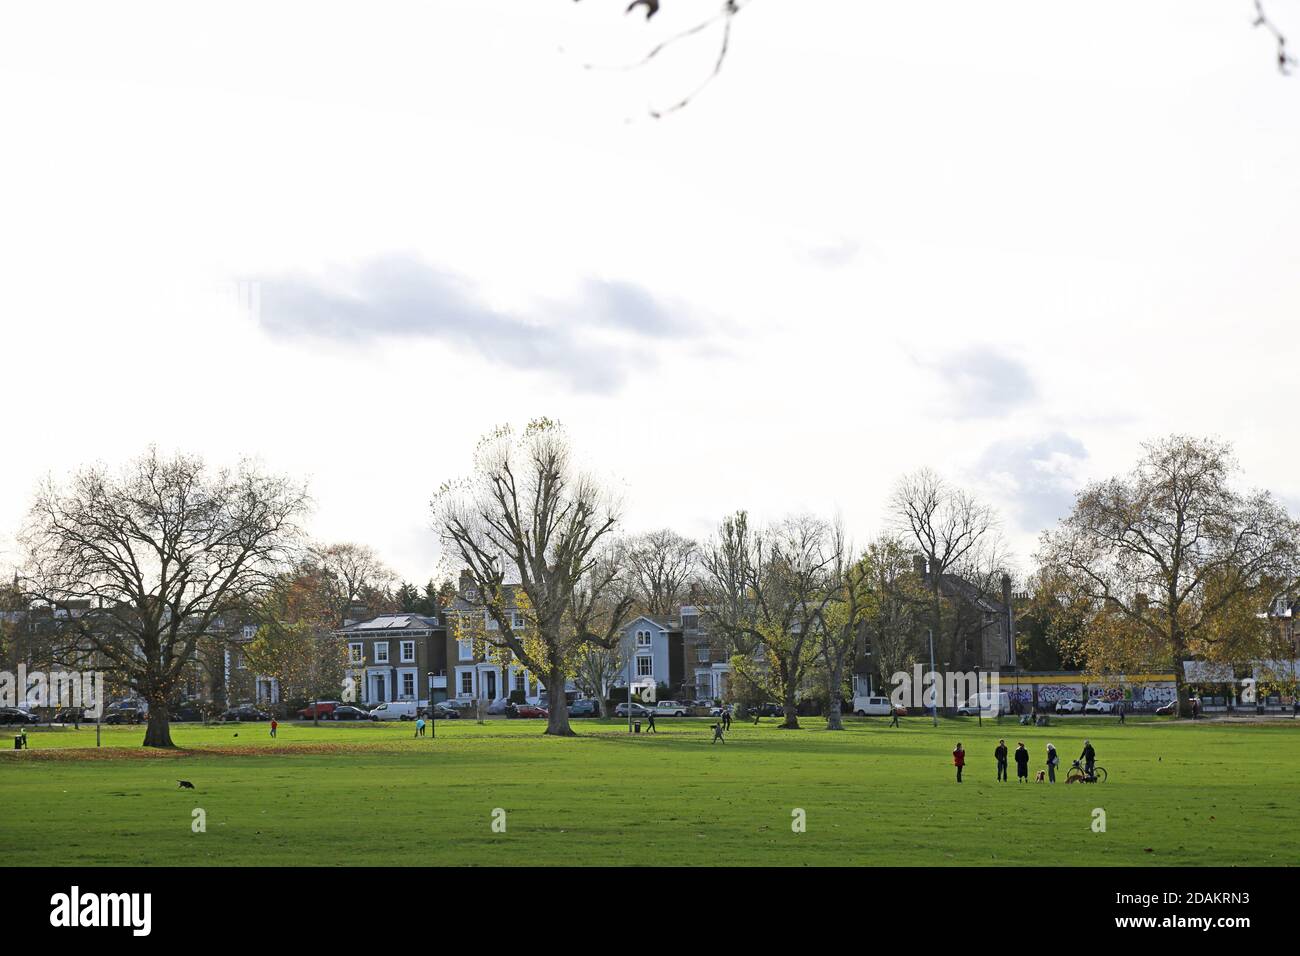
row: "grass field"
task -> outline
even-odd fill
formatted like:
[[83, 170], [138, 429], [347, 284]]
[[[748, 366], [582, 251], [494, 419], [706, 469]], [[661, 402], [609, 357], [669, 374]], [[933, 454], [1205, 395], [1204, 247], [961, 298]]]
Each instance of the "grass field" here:
[[[735, 724], [726, 744], [710, 744], [709, 721], [663, 719], [658, 736], [629, 737], [620, 721], [583, 721], [576, 739], [543, 738], [541, 721], [438, 722], [437, 739], [414, 739], [412, 724], [282, 725], [274, 742], [265, 724], [209, 727], [177, 724], [172, 733], [183, 753], [161, 754], [138, 749], [142, 727], [104, 728], [104, 748], [95, 751], [93, 729], [32, 730], [30, 752], [0, 752], [0, 857], [6, 865], [571, 865], [598, 864], [857, 865], [862, 864], [991, 865], [1294, 865], [1300, 856], [1300, 726], [1288, 720], [1261, 726], [1084, 718], [1036, 729], [1005, 723], [909, 718], [896, 730], [883, 719], [850, 720], [844, 733], [826, 732], [820, 719], [807, 719], [804, 731], [779, 731], [776, 720]], [[1045, 743], [1053, 741], [1067, 766], [1089, 736], [1111, 778], [1101, 785], [1016, 784], [995, 782], [992, 752], [999, 735], [1031, 749], [1031, 773], [1043, 766]], [[958, 739], [967, 749], [966, 783], [955, 784], [950, 752]], [[206, 833], [191, 832], [193, 809], [206, 812]], [[1106, 811], [1106, 832], [1092, 832], [1094, 807]], [[506, 832], [492, 832], [492, 813], [505, 809]], [[806, 813], [806, 832], [791, 831], [795, 808]], [[196, 792], [176, 789], [179, 777], [195, 782]]]

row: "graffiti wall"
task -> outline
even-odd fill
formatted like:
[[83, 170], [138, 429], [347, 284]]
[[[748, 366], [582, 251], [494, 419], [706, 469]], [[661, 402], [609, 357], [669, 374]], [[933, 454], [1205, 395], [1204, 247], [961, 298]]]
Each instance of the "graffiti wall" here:
[[1045, 684], [1037, 686], [1037, 700], [1039, 708], [1048, 707], [1054, 707], [1057, 701], [1067, 699], [1081, 699], [1083, 695], [1083, 684]]

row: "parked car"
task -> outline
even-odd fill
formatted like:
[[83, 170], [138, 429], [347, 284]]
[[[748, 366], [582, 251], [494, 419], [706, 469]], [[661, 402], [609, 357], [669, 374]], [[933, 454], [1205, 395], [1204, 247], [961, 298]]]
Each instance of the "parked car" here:
[[342, 704], [338, 701], [315, 701], [297, 712], [298, 718], [303, 720], [326, 719], [331, 719], [335, 709]]
[[271, 715], [252, 704], [242, 704], [228, 709], [222, 713], [220, 719], [229, 722], [250, 722], [267, 721], [271, 720]]
[[[456, 707], [452, 701], [441, 701], [434, 705], [433, 712], [434, 719], [459, 719], [461, 715], [460, 709]], [[428, 708], [422, 708], [421, 716], [429, 716]]]
[[725, 712], [729, 712], [734, 716], [737, 711], [737, 705], [732, 704], [727, 705], [713, 706], [709, 708], [708, 716], [713, 717], [721, 717]]
[[856, 716], [889, 716], [891, 712], [891, 703], [889, 698], [881, 696], [854, 696], [853, 703], [853, 711]]
[[5, 707], [0, 709], [0, 724], [24, 725], [41, 723], [39, 719], [35, 714], [28, 711], [14, 707]]
[[997, 693], [985, 692], [971, 698], [957, 710], [958, 716], [980, 716], [995, 717], [1004, 713], [1011, 713], [1009, 693], [1003, 692]]
[[1054, 709], [1057, 714], [1069, 714], [1082, 713], [1084, 706], [1080, 701], [1070, 698], [1057, 701]]
[[1112, 702], [1100, 699], [1090, 699], [1084, 707], [1084, 713], [1109, 714], [1114, 712], [1115, 706]]
[[203, 706], [197, 702], [183, 702], [169, 710], [169, 720], [173, 722], [198, 722], [204, 720]]
[[545, 708], [539, 705], [525, 703], [516, 706], [513, 710], [514, 716], [518, 718], [545, 718], [549, 717], [549, 711]]
[[651, 713], [651, 709], [641, 704], [633, 702], [630, 705], [625, 702], [617, 705], [615, 709], [615, 715], [619, 717], [625, 717], [629, 716], [629, 706], [631, 707], [631, 717], [646, 717]]
[[784, 715], [784, 709], [782, 705], [774, 702], [768, 702], [748, 708], [749, 716], [778, 717]]
[[349, 705], [340, 705], [333, 710], [331, 716], [331, 720], [370, 720], [370, 715], [368, 711], [360, 707]]
[[370, 719], [376, 721], [402, 720], [407, 722], [416, 718], [417, 705], [416, 701], [387, 701], [379, 704], [370, 711]]
[[93, 717], [87, 718], [85, 707], [71, 707], [58, 710], [53, 717], [53, 722], [61, 724], [74, 724], [88, 722], [95, 722]]
[[[1176, 715], [1178, 710], [1178, 700], [1175, 698], [1162, 705], [1155, 710], [1155, 714], [1163, 716]], [[1189, 699], [1189, 707], [1192, 701], [1197, 701], [1199, 704], [1199, 698], [1193, 697]]]
[[114, 725], [123, 724], [138, 724], [147, 717], [147, 710], [137, 702], [131, 701], [122, 701], [111, 705], [107, 708], [101, 718], [101, 723]]
[[684, 702], [673, 700], [666, 700], [655, 703], [652, 709], [657, 717], [684, 717], [688, 715], [688, 705]]
[[505, 714], [508, 706], [510, 702], [508, 698], [503, 697], [492, 701], [486, 706], [486, 713], [490, 715], [500, 715]]
[[568, 713], [571, 718], [595, 718], [600, 716], [600, 709], [597, 701], [593, 700], [582, 699], [576, 701], [568, 707]]

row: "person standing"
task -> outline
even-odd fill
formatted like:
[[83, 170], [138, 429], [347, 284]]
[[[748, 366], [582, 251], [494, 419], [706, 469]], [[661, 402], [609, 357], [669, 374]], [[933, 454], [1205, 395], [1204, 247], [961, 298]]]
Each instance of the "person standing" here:
[[713, 733], [713, 737], [710, 744], [722, 741], [725, 745], [725, 739], [723, 735], [723, 728], [721, 723], [716, 723], [712, 725]]
[[953, 752], [953, 760], [956, 771], [956, 778], [958, 783], [962, 782], [962, 774], [964, 766], [965, 754], [961, 743], [958, 741], [956, 747]]
[[899, 708], [895, 705], [891, 705], [891, 722], [889, 726], [894, 727], [900, 727], [900, 715]]
[[278, 721], [273, 717], [270, 724], [270, 734], [271, 738], [276, 738], [277, 734], [278, 726]]
[[730, 707], [722, 707], [721, 720], [724, 731], [729, 731], [732, 719], [731, 716]]
[[1028, 772], [1029, 754], [1023, 742], [1019, 742], [1014, 757], [1017, 766], [1018, 782], [1028, 782]]
[[1118, 704], [1119, 720], [1119, 724], [1124, 724], [1125, 722], [1126, 702], [1121, 700]]
[[1053, 744], [1049, 742], [1047, 745], [1047, 765], [1049, 780], [1052, 784], [1056, 782], [1056, 768], [1059, 764], [1059, 756]]
[[1004, 739], [999, 739], [997, 748], [995, 750], [995, 756], [997, 763], [997, 780], [1003, 782], [1007, 782], [1008, 778], [1008, 750]]

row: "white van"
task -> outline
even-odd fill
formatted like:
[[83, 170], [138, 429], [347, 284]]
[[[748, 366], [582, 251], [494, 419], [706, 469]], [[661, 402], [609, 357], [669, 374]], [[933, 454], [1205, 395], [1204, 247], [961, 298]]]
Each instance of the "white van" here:
[[417, 705], [416, 701], [390, 701], [378, 705], [370, 711], [370, 718], [375, 721], [388, 720], [412, 720], [416, 718]]
[[853, 700], [853, 713], [858, 716], [888, 716], [891, 712], [891, 703], [888, 697], [874, 696], [855, 696]]
[[973, 696], [957, 710], [958, 716], [974, 716], [995, 717], [1001, 714], [1008, 714], [1011, 710], [1009, 694], [1005, 692], [995, 693], [989, 691]]

